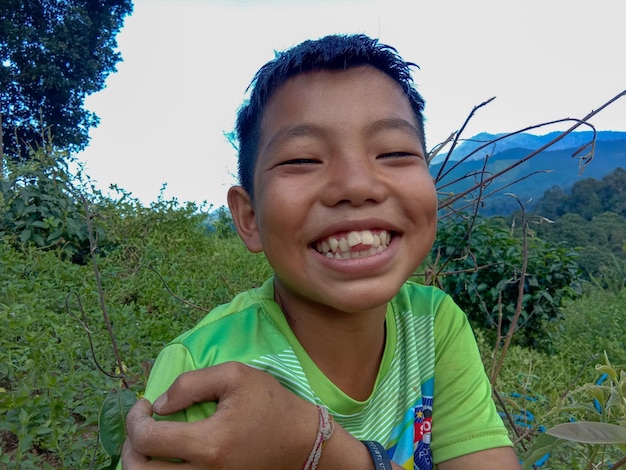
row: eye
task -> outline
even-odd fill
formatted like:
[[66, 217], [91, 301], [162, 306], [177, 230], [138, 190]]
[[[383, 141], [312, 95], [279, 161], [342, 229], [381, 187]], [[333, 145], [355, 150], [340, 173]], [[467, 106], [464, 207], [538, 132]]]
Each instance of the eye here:
[[313, 164], [317, 164], [321, 163], [317, 160], [305, 158], [294, 158], [296, 159], [292, 159], [284, 161], [279, 163], [278, 166], [287, 165], [300, 165]]
[[382, 154], [377, 158], [393, 158], [412, 157], [419, 157], [419, 156], [413, 153], [409, 152], [404, 152], [401, 151], [397, 152], [390, 152]]

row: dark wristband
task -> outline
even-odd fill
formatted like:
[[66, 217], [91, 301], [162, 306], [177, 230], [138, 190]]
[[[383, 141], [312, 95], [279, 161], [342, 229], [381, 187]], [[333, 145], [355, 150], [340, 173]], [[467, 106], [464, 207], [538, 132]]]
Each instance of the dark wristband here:
[[361, 441], [366, 447], [373, 461], [375, 470], [392, 470], [392, 465], [387, 453], [384, 447], [379, 443], [375, 441]]

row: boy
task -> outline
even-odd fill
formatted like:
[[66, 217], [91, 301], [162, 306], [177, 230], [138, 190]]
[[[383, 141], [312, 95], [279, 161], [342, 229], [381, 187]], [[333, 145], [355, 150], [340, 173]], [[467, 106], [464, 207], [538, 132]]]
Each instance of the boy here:
[[[408, 64], [393, 49], [363, 35], [333, 36], [305, 42], [279, 55], [256, 74], [249, 102], [240, 109], [237, 122], [240, 185], [229, 189], [228, 202], [239, 235], [251, 252], [264, 252], [275, 273], [262, 287], [243, 293], [211, 312], [193, 329], [174, 340], [160, 354], [151, 373], [145, 397], [154, 401], [184, 372], [167, 395], [155, 404], [155, 411], [187, 424], [151, 420], [152, 407], [140, 400], [129, 416], [130, 443], [125, 444], [124, 468], [269, 468], [342, 469], [393, 468], [419, 469], [497, 469], [519, 469], [505, 429], [491, 399], [491, 391], [466, 317], [447, 295], [437, 289], [406, 282], [432, 249], [437, 223], [437, 195], [427, 166], [422, 112], [423, 100], [413, 85]], [[183, 459], [182, 464], [150, 459], [146, 456]]]

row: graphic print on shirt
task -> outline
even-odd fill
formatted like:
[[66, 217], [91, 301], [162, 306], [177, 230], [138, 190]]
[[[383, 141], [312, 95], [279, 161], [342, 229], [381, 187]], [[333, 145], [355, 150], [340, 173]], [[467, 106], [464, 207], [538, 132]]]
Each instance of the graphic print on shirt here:
[[432, 413], [433, 395], [422, 397], [422, 402], [421, 406], [415, 408], [414, 429], [415, 434], [414, 439], [414, 452], [415, 468], [420, 470], [433, 469], [432, 455], [430, 447], [432, 424]]
[[434, 380], [431, 378], [422, 384], [421, 390], [423, 394], [416, 404], [405, 413], [402, 421], [392, 432], [388, 450], [389, 457], [395, 462], [407, 470], [433, 470], [433, 464], [432, 455], [430, 447], [432, 424], [432, 413]]

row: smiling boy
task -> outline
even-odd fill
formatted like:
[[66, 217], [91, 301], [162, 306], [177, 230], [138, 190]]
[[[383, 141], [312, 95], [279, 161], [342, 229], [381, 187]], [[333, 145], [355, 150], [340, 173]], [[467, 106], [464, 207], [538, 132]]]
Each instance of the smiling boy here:
[[[458, 468], [519, 469], [504, 427], [491, 399], [491, 391], [466, 317], [446, 294], [435, 288], [422, 286], [407, 281], [431, 251], [437, 227], [437, 196], [426, 160], [421, 97], [413, 87], [408, 65], [392, 49], [364, 36], [331, 36], [307, 42], [281, 54], [257, 73], [250, 100], [239, 112], [237, 129], [240, 146], [240, 185], [230, 189], [227, 200], [240, 237], [251, 252], [265, 254], [275, 275], [262, 286], [241, 294], [206, 316], [197, 326], [171, 342], [157, 358], [145, 395], [151, 401], [163, 393], [181, 373], [235, 361], [271, 374], [286, 389], [305, 400], [288, 404], [291, 417], [273, 424], [296, 431], [296, 417], [310, 416], [313, 403], [322, 414], [328, 409], [336, 432], [325, 438], [313, 465], [300, 450], [307, 435], [286, 449], [300, 462], [296, 467], [284, 461], [269, 462], [258, 456], [256, 468], [362, 468], [391, 468], [387, 458], [405, 469]], [[202, 423], [215, 412], [215, 403], [198, 403], [167, 419]], [[173, 463], [145, 459], [142, 467], [129, 457], [124, 468], [166, 468]], [[370, 457], [359, 440], [381, 443], [386, 455]], [[187, 459], [182, 450], [177, 455], [162, 453], [153, 456]], [[251, 375], [250, 384], [261, 384], [264, 378]], [[210, 447], [210, 436], [197, 437]], [[279, 457], [263, 450], [267, 460]], [[253, 453], [243, 447], [238, 453]], [[214, 468], [207, 463], [196, 468]]]

